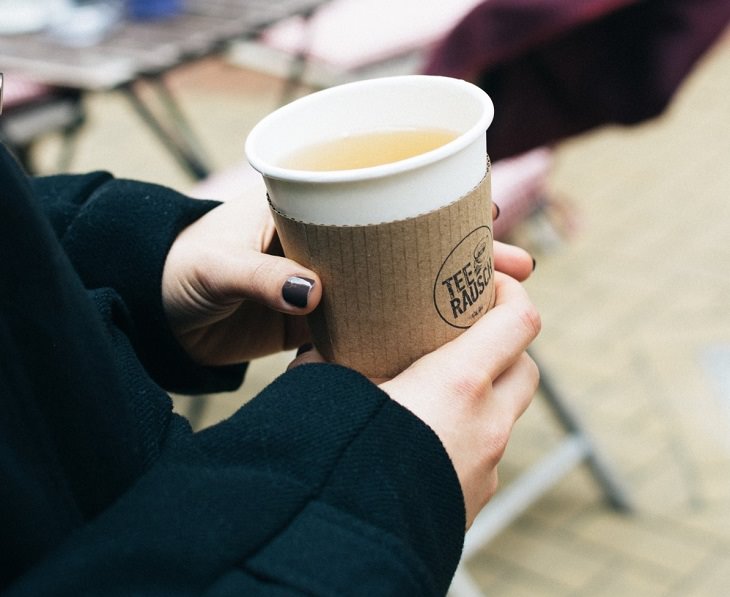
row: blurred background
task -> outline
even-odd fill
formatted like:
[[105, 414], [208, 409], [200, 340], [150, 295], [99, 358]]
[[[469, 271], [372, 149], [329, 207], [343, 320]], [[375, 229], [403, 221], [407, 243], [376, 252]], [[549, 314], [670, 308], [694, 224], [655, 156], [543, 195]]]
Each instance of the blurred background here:
[[[294, 97], [343, 81], [379, 75], [425, 72], [465, 77], [483, 86], [496, 102], [495, 122], [487, 136], [494, 167], [494, 199], [504, 210], [498, 235], [530, 249], [538, 265], [527, 287], [543, 316], [543, 331], [533, 350], [556, 396], [540, 393], [515, 430], [501, 469], [503, 497], [499, 524], [470, 550], [464, 567], [468, 577], [454, 593], [500, 596], [724, 596], [730, 586], [730, 160], [730, 11], [726, 2], [501, 0], [438, 2], [354, 0], [80, 2], [0, 0], [0, 68], [4, 73], [4, 108], [0, 120], [0, 135], [36, 174], [104, 169], [118, 176], [147, 180], [199, 196], [230, 199], [244, 192], [260, 192], [260, 182], [244, 163], [243, 146], [248, 130], [263, 116]], [[200, 428], [226, 417], [285, 369], [290, 353], [254, 362], [241, 391], [224, 395], [175, 398], [176, 408]], [[616, 508], [585, 462], [594, 455], [608, 468], [624, 509]], [[568, 412], [568, 435], [582, 441], [542, 468], [543, 458], [564, 444]], [[527, 487], [511, 495], [506, 488], [533, 472]]]

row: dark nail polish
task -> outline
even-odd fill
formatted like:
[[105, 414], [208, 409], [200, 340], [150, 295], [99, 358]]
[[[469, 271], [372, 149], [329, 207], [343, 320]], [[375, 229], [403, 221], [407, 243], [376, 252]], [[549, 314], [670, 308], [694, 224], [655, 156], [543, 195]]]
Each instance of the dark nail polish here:
[[313, 344], [309, 343], [305, 343], [299, 347], [296, 353], [296, 356], [299, 356], [313, 349]]
[[536, 266], [536, 261], [534, 257], [532, 259], [532, 270], [534, 273]]
[[309, 294], [314, 286], [314, 280], [296, 276], [292, 276], [286, 280], [282, 288], [282, 297], [289, 304], [299, 308], [304, 308], [307, 306]]
[[495, 215], [493, 219], [495, 220], [498, 219], [501, 212], [500, 207], [495, 203], [493, 203], [495, 210]]

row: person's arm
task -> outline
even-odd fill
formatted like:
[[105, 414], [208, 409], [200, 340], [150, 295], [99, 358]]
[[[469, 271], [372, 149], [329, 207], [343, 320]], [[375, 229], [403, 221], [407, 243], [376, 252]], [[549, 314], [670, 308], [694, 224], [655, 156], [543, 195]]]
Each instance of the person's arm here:
[[[4, 560], [0, 579], [3, 595], [202, 594], [335, 594], [360, 593], [441, 594], [459, 552], [464, 525], [462, 501], [456, 477], [437, 437], [360, 374], [334, 365], [309, 366], [287, 373], [228, 421], [196, 435], [183, 418], [170, 412], [169, 399], [145, 376], [119, 324], [126, 325], [125, 306], [111, 287], [87, 291], [28, 193], [26, 181], [0, 154], [2, 181], [0, 192], [2, 271], [0, 346], [11, 358], [0, 370], [0, 457]], [[98, 313], [88, 298], [98, 296]], [[384, 590], [370, 590], [374, 578]]]
[[496, 488], [496, 469], [514, 423], [528, 405], [537, 384], [537, 372], [523, 351], [539, 330], [539, 318], [516, 281], [500, 276], [496, 306], [460, 337], [430, 354], [380, 388], [354, 371], [333, 364], [304, 363], [314, 353], [306, 352], [294, 366], [228, 420], [195, 435], [177, 418], [170, 424], [158, 460], [140, 479], [100, 516], [83, 527], [16, 583], [9, 595], [145, 594], [159, 592], [169, 595], [444, 595], [458, 563], [465, 529]]
[[171, 189], [150, 183], [117, 179], [104, 171], [81, 175], [59, 175], [29, 179], [33, 191], [76, 271], [87, 289], [111, 288], [120, 295], [130, 317], [123, 325], [144, 365], [155, 379], [168, 390], [186, 392], [229, 390], [239, 386], [244, 367], [203, 368], [182, 349], [171, 331], [162, 303], [161, 282], [164, 265], [169, 250], [180, 231], [217, 206], [218, 202], [190, 199]]
[[444, 595], [459, 559], [465, 525], [463, 501], [458, 480], [438, 437], [423, 423], [361, 375], [333, 364], [301, 366], [283, 375], [230, 419], [195, 435], [177, 417], [171, 423], [160, 455], [152, 467], [111, 506], [67, 539], [11, 587], [7, 595], [155, 594], [180, 595]]
[[[45, 453], [56, 466], [47, 486], [49, 496], [63, 491], [65, 510], [51, 520], [69, 518], [74, 531], [42, 543], [44, 557], [30, 560], [8, 593], [18, 595], [119, 594], [313, 594], [373, 593], [373, 577], [396, 594], [443, 594], [458, 559], [468, 512], [472, 513], [493, 491], [494, 471], [513, 422], [528, 403], [536, 382], [534, 369], [525, 366], [524, 349], [538, 331], [534, 311], [517, 283], [504, 278], [497, 286], [497, 306], [462, 336], [422, 360], [389, 383], [387, 394], [357, 373], [335, 365], [315, 364], [293, 368], [227, 421], [197, 435], [180, 416], [144, 409], [154, 389], [129, 366], [125, 344], [108, 344], [106, 329], [120, 322], [117, 312], [95, 317], [64, 255], [50, 246], [51, 262], [40, 251], [49, 234], [42, 232], [6, 238], [9, 271], [17, 290], [33, 295], [25, 282], [50, 291], [38, 296], [45, 326], [30, 327], [27, 316], [11, 317], [10, 338], [28, 351], [3, 378], [15, 391], [0, 394], [29, 404], [28, 390], [50, 414], [43, 425], [55, 422], [53, 442]], [[11, 411], [19, 421], [3, 439], [15, 438], [22, 449], [35, 451], [50, 437], [25, 433], [27, 408]], [[28, 309], [19, 293], [0, 293], [19, 314]], [[17, 204], [23, 191], [5, 187], [7, 205]], [[45, 472], [47, 459], [34, 459], [21, 468], [25, 476], [30, 464]], [[37, 503], [18, 499], [18, 509], [31, 514]], [[28, 222], [19, 217], [3, 223], [21, 231]], [[39, 353], [47, 370], [38, 376]], [[47, 328], [56, 335], [26, 333]], [[115, 346], [124, 352], [114, 358], [109, 351]], [[61, 472], [70, 484], [58, 487]], [[414, 399], [424, 396], [422, 412]]]
[[[498, 484], [497, 466], [506, 447], [513, 425], [527, 408], [537, 387], [539, 373], [535, 364], [525, 351], [540, 331], [541, 323], [539, 315], [529, 300], [523, 287], [507, 275], [498, 271], [495, 277], [496, 291], [496, 305], [466, 332], [439, 349], [424, 356], [403, 372], [380, 386], [384, 391], [430, 426], [440, 438], [453, 463], [464, 494], [467, 525], [471, 525], [479, 512], [495, 492]], [[322, 361], [321, 356], [314, 349], [298, 356], [291, 366]]]

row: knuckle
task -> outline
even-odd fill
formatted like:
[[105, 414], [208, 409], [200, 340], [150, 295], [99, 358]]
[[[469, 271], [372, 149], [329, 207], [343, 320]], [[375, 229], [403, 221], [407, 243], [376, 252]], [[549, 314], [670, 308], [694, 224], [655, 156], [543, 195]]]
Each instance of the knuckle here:
[[519, 318], [524, 328], [532, 339], [533, 339], [539, 335], [542, 325], [541, 317], [538, 310], [531, 302], [527, 302], [519, 312]]
[[499, 421], [494, 421], [487, 427], [484, 444], [486, 448], [486, 462], [488, 467], [495, 468], [503, 458], [508, 444], [511, 432], [511, 425], [506, 424]]
[[488, 475], [485, 496], [485, 504], [495, 495], [499, 487], [499, 476], [497, 468], [495, 467], [492, 472], [492, 474]]
[[271, 272], [264, 262], [259, 262], [252, 270], [250, 276], [251, 281], [253, 286], [257, 288], [266, 283], [271, 279]]
[[455, 395], [467, 401], [481, 400], [489, 390], [491, 382], [486, 374], [482, 374], [478, 371], [466, 370], [462, 368], [452, 381], [452, 390]]
[[536, 364], [533, 360], [527, 353], [523, 353], [516, 364], [520, 382], [518, 388], [513, 397], [514, 398], [515, 416], [513, 423], [525, 412], [533, 400], [536, 394], [539, 385], [540, 373]]
[[411, 365], [411, 370], [433, 377], [433, 371], [439, 371], [437, 385], [437, 389], [445, 394], [455, 398], [453, 404], [461, 404], [468, 408], [477, 404], [490, 390], [492, 382], [485, 368], [465, 366], [462, 353], [447, 351], [429, 353]]
[[222, 285], [222, 280], [221, 267], [213, 252], [205, 250], [199, 253], [194, 262], [193, 274], [190, 278], [190, 283], [195, 289], [200, 296], [208, 297], [212, 301], [219, 294], [219, 290]]
[[275, 295], [276, 291], [275, 287], [277, 283], [282, 277], [275, 264], [262, 260], [253, 267], [250, 273], [248, 288], [251, 298], [263, 301], [268, 297]]
[[524, 359], [528, 377], [530, 380], [533, 393], [537, 388], [539, 384], [540, 378], [540, 371], [538, 366], [536, 363], [529, 355], [525, 353], [522, 358]]

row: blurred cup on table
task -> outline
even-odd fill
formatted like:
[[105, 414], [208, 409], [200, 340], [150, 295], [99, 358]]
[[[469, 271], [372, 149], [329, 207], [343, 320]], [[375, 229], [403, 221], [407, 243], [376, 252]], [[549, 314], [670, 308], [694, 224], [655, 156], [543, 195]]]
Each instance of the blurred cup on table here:
[[303, 97], [279, 109], [258, 122], [246, 140], [246, 154], [252, 166], [262, 174], [285, 255], [317, 272], [324, 283], [322, 303], [309, 318], [314, 344], [327, 359], [353, 368], [372, 378], [391, 378], [420, 357], [462, 333], [494, 304], [490, 171], [486, 148], [486, 131], [493, 118], [493, 105], [485, 91], [465, 81], [444, 77], [413, 75], [364, 80], [335, 87]]
[[129, 15], [132, 20], [149, 20], [170, 18], [180, 13], [183, 7], [183, 0], [127, 0], [128, 4], [128, 11]]

